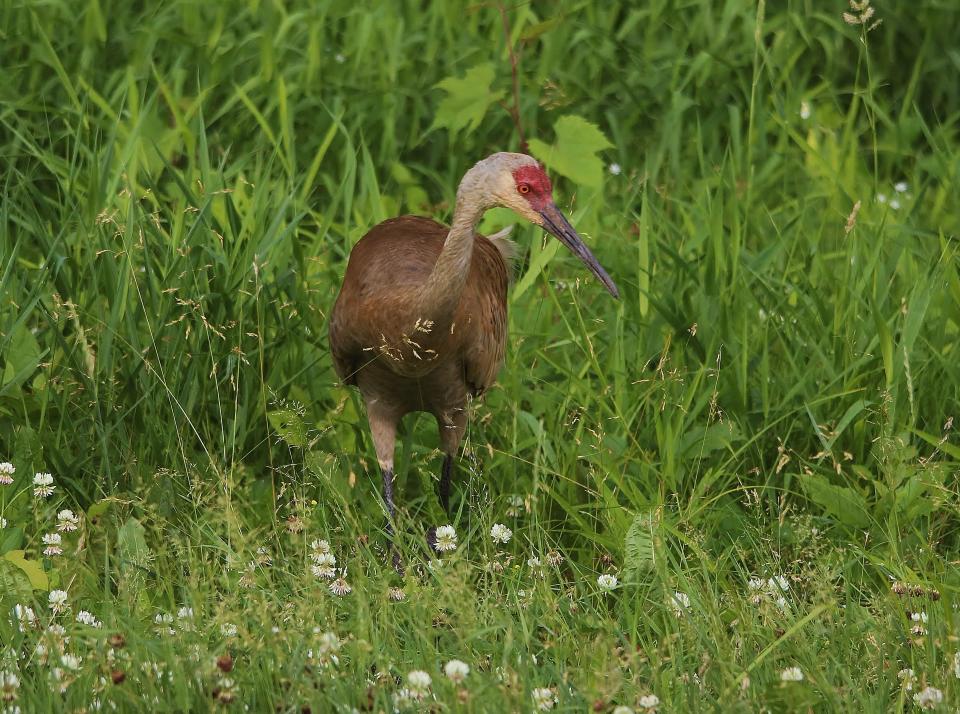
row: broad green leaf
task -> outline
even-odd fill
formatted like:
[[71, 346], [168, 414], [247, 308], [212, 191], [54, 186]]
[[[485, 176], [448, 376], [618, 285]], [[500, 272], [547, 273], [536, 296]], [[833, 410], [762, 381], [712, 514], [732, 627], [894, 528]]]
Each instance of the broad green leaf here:
[[808, 497], [825, 510], [842, 524], [851, 528], [859, 529], [868, 527], [871, 521], [864, 497], [853, 489], [832, 484], [822, 477], [810, 474], [800, 478], [801, 482]]
[[12, 562], [4, 558], [0, 558], [0, 593], [7, 595], [13, 595], [17, 600], [29, 602], [32, 595], [32, 587], [29, 579], [25, 572]]
[[127, 563], [143, 568], [148, 567], [152, 558], [152, 554], [146, 542], [144, 526], [134, 518], [130, 516], [118, 531], [118, 549], [121, 559]]
[[529, 143], [532, 154], [553, 170], [577, 183], [592, 186], [601, 185], [604, 165], [597, 152], [612, 147], [611, 143], [597, 126], [576, 115], [568, 115], [560, 118], [554, 125], [555, 141], [551, 146], [537, 139], [531, 139]]
[[270, 424], [282, 439], [290, 446], [301, 448], [305, 447], [308, 441], [307, 428], [302, 418], [293, 409], [277, 409], [269, 412], [267, 416]]
[[655, 563], [655, 532], [659, 524], [655, 511], [644, 511], [636, 514], [625, 536], [624, 543], [624, 572], [626, 581], [636, 581], [640, 575], [652, 569]]
[[21, 570], [26, 576], [32, 589], [39, 590], [49, 590], [49, 584], [48, 577], [38, 562], [25, 559], [23, 550], [11, 550], [3, 555], [2, 558], [11, 563]]
[[485, 63], [469, 69], [463, 78], [447, 77], [435, 85], [447, 93], [437, 110], [431, 129], [445, 127], [454, 133], [465, 127], [471, 132], [479, 125], [490, 105], [501, 99], [504, 95], [503, 91], [490, 89], [495, 76], [493, 64]]
[[16, 549], [22, 545], [23, 537], [23, 530], [19, 527], [9, 527], [2, 530], [2, 538], [0, 538], [0, 555]]

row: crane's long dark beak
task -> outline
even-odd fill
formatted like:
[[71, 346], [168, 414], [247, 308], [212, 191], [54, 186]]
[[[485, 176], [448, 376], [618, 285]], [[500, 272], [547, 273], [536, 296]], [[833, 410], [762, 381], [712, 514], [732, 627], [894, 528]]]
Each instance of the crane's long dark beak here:
[[612, 280], [556, 205], [551, 201], [543, 209], [538, 211], [542, 217], [544, 229], [556, 237], [576, 256], [580, 259], [601, 282], [615, 299], [619, 299], [619, 290]]

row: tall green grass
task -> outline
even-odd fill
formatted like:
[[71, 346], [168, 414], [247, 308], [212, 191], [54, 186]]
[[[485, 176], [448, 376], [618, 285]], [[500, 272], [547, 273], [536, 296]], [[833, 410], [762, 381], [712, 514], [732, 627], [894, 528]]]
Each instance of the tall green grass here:
[[[95, 698], [129, 708], [204, 709], [223, 676], [212, 660], [231, 650], [237, 702], [256, 710], [387, 708], [409, 669], [430, 671], [438, 706], [478, 711], [530, 709], [533, 687], [555, 687], [561, 708], [606, 710], [656, 692], [666, 710], [898, 710], [928, 683], [956, 698], [958, 555], [957, 442], [960, 191], [958, 12], [948, 0], [876, 6], [877, 28], [845, 25], [839, 1], [510, 5], [511, 41], [521, 52], [521, 114], [527, 134], [549, 143], [556, 118], [573, 113], [598, 124], [614, 146], [601, 157], [623, 168], [594, 190], [557, 177], [557, 197], [622, 289], [615, 303], [562, 251], [545, 263], [543, 236], [525, 225], [514, 234], [526, 248], [511, 306], [511, 339], [499, 387], [475, 405], [457, 480], [459, 550], [440, 568], [427, 568], [423, 530], [442, 521], [432, 490], [440, 467], [432, 420], [408, 418], [398, 460], [405, 578], [393, 573], [384, 555], [379, 476], [358, 396], [337, 384], [327, 351], [325, 323], [351, 246], [376, 222], [404, 212], [450, 218], [458, 178], [480, 157], [517, 144], [509, 113], [494, 105], [473, 132], [430, 129], [442, 94], [436, 82], [488, 61], [497, 67], [496, 87], [509, 88], [509, 59], [497, 8], [450, 3], [369, 9], [343, 2], [174, 2], [145, 7], [105, 0], [33, 3], [0, 0], [0, 296], [0, 458], [17, 466], [15, 485], [0, 488], [4, 519], [0, 550], [42, 565], [45, 588], [62, 588], [105, 622], [102, 632], [69, 625], [85, 666], [61, 696], [31, 634], [0, 619], [3, 641], [18, 651], [22, 710], [78, 710]], [[56, 475], [56, 505], [86, 513], [80, 539], [68, 533], [68, 556], [43, 559], [41, 536], [53, 529], [55, 507], [23, 491], [37, 470]], [[307, 570], [310, 540], [329, 538], [354, 590], [337, 600]], [[1, 610], [20, 602], [45, 611], [46, 593], [8, 558], [0, 561]], [[194, 627], [159, 636], [153, 616], [192, 606]], [[789, 577], [786, 604], [748, 590], [748, 579]], [[344, 640], [336, 667], [320, 661], [315, 626]], [[460, 696], [439, 667], [455, 656], [474, 668]], [[940, 593], [940, 600], [891, 594], [893, 579]], [[487, 535], [494, 522], [510, 524], [515, 538], [498, 550]], [[597, 590], [596, 577], [610, 570], [622, 583], [611, 595]], [[109, 661], [105, 636], [122, 631], [128, 644]], [[928, 615], [925, 635], [911, 634], [910, 612]], [[781, 683], [780, 671], [801, 666], [804, 683]], [[674, 615], [673, 592], [687, 593], [691, 607]], [[896, 677], [906, 667], [920, 679], [910, 691]], [[404, 603], [387, 599], [389, 585], [405, 587]], [[545, 564], [551, 549], [565, 556], [559, 568]], [[525, 562], [539, 555], [545, 576]], [[114, 669], [131, 681], [113, 686]]]

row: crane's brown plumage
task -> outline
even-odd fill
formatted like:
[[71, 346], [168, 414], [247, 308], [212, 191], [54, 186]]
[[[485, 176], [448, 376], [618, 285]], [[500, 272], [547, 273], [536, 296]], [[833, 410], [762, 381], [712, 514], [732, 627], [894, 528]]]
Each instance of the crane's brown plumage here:
[[373, 440], [384, 479], [384, 495], [390, 518], [388, 531], [393, 519], [393, 455], [398, 422], [408, 412], [425, 411], [435, 415], [445, 456], [440, 483], [440, 501], [448, 511], [453, 459], [465, 432], [467, 397], [481, 394], [492, 385], [502, 364], [506, 340], [509, 242], [502, 238], [488, 239], [474, 230], [485, 210], [496, 205], [505, 206], [555, 235], [577, 255], [616, 297], [616, 287], [552, 201], [552, 187], [541, 166], [529, 156], [499, 152], [473, 166], [460, 183], [452, 226], [447, 227], [427, 218], [408, 216], [388, 220], [372, 228], [352, 249], [342, 286], [329, 321], [329, 337], [336, 372], [344, 383], [357, 386], [365, 402]]

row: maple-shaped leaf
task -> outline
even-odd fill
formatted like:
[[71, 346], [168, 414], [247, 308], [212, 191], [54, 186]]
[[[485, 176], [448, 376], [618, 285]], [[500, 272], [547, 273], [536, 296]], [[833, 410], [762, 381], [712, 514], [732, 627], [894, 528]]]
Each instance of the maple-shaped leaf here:
[[555, 141], [552, 145], [536, 139], [529, 140], [530, 149], [534, 156], [556, 172], [569, 178], [577, 183], [592, 186], [598, 186], [602, 183], [603, 163], [596, 152], [612, 147], [611, 143], [597, 126], [577, 115], [567, 115], [558, 119], [554, 126], [555, 134]]
[[503, 97], [504, 91], [493, 91], [491, 87], [495, 74], [493, 66], [487, 62], [469, 69], [462, 78], [448, 77], [439, 82], [434, 86], [445, 91], [447, 95], [440, 104], [430, 130], [444, 126], [454, 133], [465, 127], [472, 131], [480, 124], [489, 106]]

